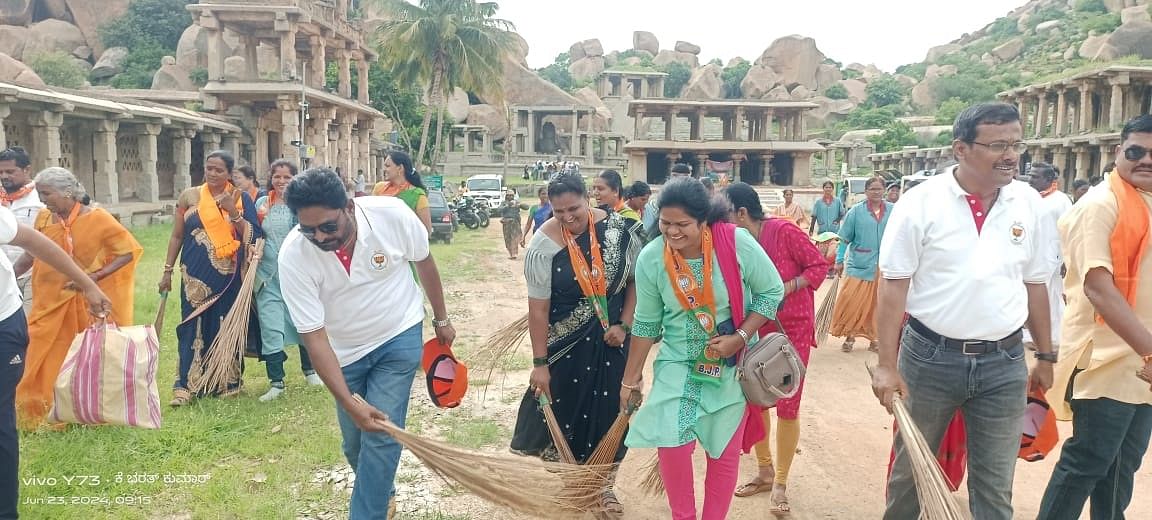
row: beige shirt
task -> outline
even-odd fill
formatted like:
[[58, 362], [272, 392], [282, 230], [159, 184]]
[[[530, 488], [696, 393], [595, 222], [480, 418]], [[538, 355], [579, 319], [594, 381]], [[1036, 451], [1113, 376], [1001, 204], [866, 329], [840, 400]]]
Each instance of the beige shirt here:
[[803, 230], [807, 231], [809, 222], [808, 217], [804, 209], [798, 204], [794, 202], [789, 206], [785, 204], [777, 206], [773, 212], [775, 216], [790, 220]]
[[[1113, 269], [1110, 245], [1110, 238], [1118, 217], [1118, 204], [1108, 183], [1101, 183], [1084, 196], [1059, 222], [1063, 256], [1067, 266], [1064, 287], [1067, 304], [1062, 329], [1062, 343], [1055, 371], [1054, 386], [1047, 396], [1059, 419], [1071, 419], [1071, 411], [1065, 399], [1074, 370], [1084, 370], [1076, 374], [1072, 392], [1073, 399], [1091, 399], [1106, 398], [1130, 404], [1152, 404], [1152, 394], [1147, 383], [1134, 375], [1142, 366], [1141, 357], [1110, 328], [1096, 321], [1095, 309], [1084, 293], [1084, 280], [1087, 273], [1095, 268]], [[1141, 262], [1136, 301], [1135, 313], [1145, 327], [1152, 330], [1152, 251], [1146, 251]], [[1144, 203], [1152, 207], [1152, 194], [1141, 193]]]

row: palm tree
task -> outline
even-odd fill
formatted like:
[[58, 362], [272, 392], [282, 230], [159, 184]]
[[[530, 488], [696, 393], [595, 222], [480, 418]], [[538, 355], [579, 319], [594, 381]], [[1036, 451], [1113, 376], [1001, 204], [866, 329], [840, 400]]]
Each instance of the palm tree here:
[[474, 0], [419, 0], [419, 6], [403, 0], [369, 0], [384, 13], [387, 20], [381, 23], [375, 34], [381, 65], [390, 70], [399, 83], [425, 86], [429, 106], [424, 115], [417, 161], [423, 161], [427, 150], [428, 134], [433, 110], [437, 113], [436, 141], [430, 158], [433, 165], [441, 143], [444, 106], [449, 93], [457, 87], [496, 100], [502, 100], [503, 58], [515, 49], [516, 42], [511, 32], [515, 29], [511, 22], [493, 17], [500, 6], [495, 2], [478, 2]]

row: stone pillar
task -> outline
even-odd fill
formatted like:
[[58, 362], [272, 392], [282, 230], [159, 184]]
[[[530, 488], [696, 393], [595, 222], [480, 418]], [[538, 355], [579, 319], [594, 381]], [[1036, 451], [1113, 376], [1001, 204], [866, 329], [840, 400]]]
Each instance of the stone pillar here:
[[733, 125], [732, 140], [742, 141], [745, 140], [744, 133], [744, 122], [746, 115], [744, 110], [742, 107], [738, 107], [735, 112], [733, 120]]
[[358, 102], [364, 105], [368, 105], [370, 102], [369, 89], [369, 64], [367, 60], [362, 57], [357, 63], [358, 77]]
[[635, 113], [634, 122], [634, 140], [646, 140], [647, 137], [644, 131], [644, 124], [645, 114], [643, 110], [637, 109]]
[[326, 108], [324, 109], [310, 109], [311, 123], [308, 144], [314, 146], [316, 151], [313, 164], [319, 166], [330, 166], [333, 161], [329, 157], [330, 152], [328, 144], [329, 140], [329, 125], [332, 119], [332, 109]]
[[793, 160], [792, 185], [799, 186], [806, 186], [811, 184], [811, 154], [807, 153], [793, 153]]
[[675, 112], [669, 112], [664, 118], [664, 141], [671, 141], [673, 138], [673, 126], [675, 118]]
[[1039, 106], [1034, 124], [1034, 136], [1038, 138], [1046, 136], [1046, 128], [1048, 120], [1049, 104], [1045, 94], [1042, 93], [1038, 99]]
[[244, 79], [247, 81], [254, 81], [260, 78], [257, 65], [258, 55], [257, 50], [259, 41], [255, 37], [247, 35], [242, 35], [240, 41], [243, 48], [243, 53], [245, 60], [245, 66]]
[[233, 134], [224, 134], [222, 137], [222, 141], [221, 148], [230, 153], [235, 158], [239, 158], [239, 140], [237, 135]]
[[63, 123], [63, 113], [46, 111], [32, 113], [29, 119], [32, 129], [31, 164], [33, 171], [37, 172], [45, 168], [59, 166], [62, 155], [62, 146], [60, 136], [60, 130]]
[[345, 112], [338, 115], [339, 130], [338, 145], [338, 165], [345, 174], [354, 174], [352, 167], [353, 160], [352, 153], [352, 131], [356, 120], [353, 114]]
[[[537, 153], [536, 133], [537, 129], [537, 120], [535, 111], [531, 109], [527, 109], [527, 122], [528, 126], [527, 131], [527, 148], [526, 153], [530, 155]], [[640, 126], [638, 122], [636, 126]]]
[[486, 129], [482, 132], [483, 152], [490, 155], [494, 153], [492, 135], [490, 130]]
[[287, 18], [287, 14], [283, 12], [277, 12], [274, 28], [279, 36], [279, 50], [280, 72], [281, 80], [286, 81], [297, 78], [296, 33], [296, 24]]
[[796, 116], [797, 132], [795, 139], [797, 141], [808, 141], [806, 118], [802, 112], [798, 112]]
[[696, 111], [696, 126], [697, 128], [694, 140], [700, 141], [704, 141], [705, 121], [707, 114], [707, 110], [701, 107]]
[[1062, 175], [1066, 174], [1068, 170], [1067, 163], [1067, 157], [1068, 153], [1067, 149], [1061, 145], [1057, 145], [1053, 150], [1053, 165], [1059, 169]]
[[1067, 88], [1062, 86], [1058, 88], [1055, 129], [1052, 135], [1059, 137], [1067, 134]]
[[1083, 179], [1087, 180], [1091, 174], [1089, 171], [1090, 165], [1090, 157], [1088, 147], [1081, 145], [1076, 148], [1075, 153], [1075, 167], [1076, 179]]
[[731, 157], [733, 162], [732, 177], [732, 182], [742, 181], [742, 163], [747, 157], [743, 154], [733, 154]]
[[137, 179], [137, 187], [136, 196], [142, 202], [159, 202], [159, 189], [157, 165], [158, 157], [157, 137], [164, 128], [159, 124], [142, 124], [137, 126], [138, 134], [138, 152], [141, 165], [141, 170]]
[[192, 138], [194, 138], [196, 133], [195, 129], [178, 129], [172, 132], [173, 159], [175, 166], [175, 171], [173, 179], [173, 195], [179, 197], [180, 193], [191, 186], [192, 143]]
[[[104, 204], [119, 204], [119, 195], [117, 165], [118, 152], [117, 147], [117, 133], [119, 129], [119, 120], [97, 120], [94, 134], [93, 145], [94, 174], [93, 199]], [[178, 163], [177, 174], [180, 170]], [[176, 190], [177, 195], [180, 190]]]
[[199, 24], [205, 33], [207, 44], [207, 68], [209, 81], [219, 81], [224, 79], [224, 51], [226, 47], [223, 40], [223, 27], [213, 13], [209, 11], [201, 11]]
[[579, 128], [580, 111], [578, 109], [574, 109], [572, 113], [571, 131], [569, 145], [569, 151], [570, 155], [576, 156], [580, 155]]
[[709, 157], [707, 153], [699, 153], [695, 156], [697, 160], [696, 172], [699, 174], [697, 175], [702, 177], [707, 171], [707, 161]]
[[310, 39], [310, 46], [312, 51], [311, 68], [311, 74], [307, 81], [313, 88], [324, 89], [326, 79], [325, 75], [327, 67], [326, 46], [324, 38], [317, 36], [312, 36]]
[[[639, 81], [640, 87], [640, 91], [638, 94], [637, 99], [644, 99], [648, 98], [648, 81], [646, 78], [642, 78], [640, 82]], [[638, 93], [634, 93], [634, 95]]]
[[351, 59], [350, 52], [346, 49], [337, 49], [336, 54], [338, 61], [338, 77], [339, 79], [338, 92], [340, 96], [346, 99], [351, 99]]
[[[366, 177], [370, 175], [370, 169], [371, 137], [372, 121], [365, 119], [361, 119], [358, 124], [359, 140], [358, 145], [359, 163], [355, 170], [363, 170]], [[352, 173], [353, 177], [357, 171], [353, 171]]]
[[1123, 126], [1125, 122], [1124, 100], [1125, 99], [1122, 79], [1118, 77], [1113, 79], [1111, 86], [1111, 95], [1109, 103], [1109, 127], [1112, 129], [1117, 129]]
[[770, 184], [772, 183], [771, 178], [771, 162], [774, 158], [774, 154], [763, 154], [760, 156], [761, 160], [761, 172], [760, 172], [763, 183]]
[[221, 149], [220, 145], [221, 141], [221, 135], [212, 130], [206, 130], [201, 133], [201, 139], [203, 146], [203, 152], [205, 156], [213, 152]]
[[1025, 131], [1026, 131], [1027, 122], [1029, 121], [1029, 110], [1030, 98], [1026, 95], [1022, 94], [1019, 99], [1018, 104], [1018, 111], [1020, 116], [1021, 124]]
[[1080, 84], [1080, 104], [1078, 108], [1079, 122], [1077, 130], [1081, 132], [1092, 129], [1092, 115], [1091, 92], [1091, 86], [1087, 81]]
[[7, 141], [6, 132], [2, 123], [11, 115], [11, 106], [6, 103], [0, 103], [0, 147], [7, 148]]
[[301, 157], [300, 149], [291, 142], [301, 140], [300, 116], [299, 107], [293, 96], [284, 95], [277, 98], [277, 106], [280, 111], [281, 119], [281, 149], [279, 153], [280, 157], [296, 161], [299, 165]]

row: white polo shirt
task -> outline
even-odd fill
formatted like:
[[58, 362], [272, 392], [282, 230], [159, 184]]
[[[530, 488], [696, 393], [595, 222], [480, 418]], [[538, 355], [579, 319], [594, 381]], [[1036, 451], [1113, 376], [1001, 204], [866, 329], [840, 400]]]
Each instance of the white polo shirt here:
[[[33, 226], [39, 211], [45, 207], [39, 198], [38, 192], [34, 189], [23, 197], [14, 200], [8, 208], [15, 216], [17, 222], [24, 225]], [[18, 247], [9, 245], [0, 246], [7, 257], [11, 264], [15, 264], [18, 259], [23, 255], [24, 250]], [[31, 268], [19, 278], [25, 278], [31, 276]]]
[[[22, 308], [23, 300], [14, 275], [13, 266], [6, 255], [0, 255], [0, 320], [6, 319]], [[17, 219], [10, 209], [0, 206], [0, 244], [9, 244], [16, 236], [18, 223]]]
[[355, 199], [355, 215], [358, 232], [349, 273], [334, 252], [322, 251], [300, 234], [298, 226], [285, 239], [278, 260], [282, 292], [293, 322], [300, 333], [308, 333], [324, 328], [341, 366], [347, 366], [424, 319], [423, 295], [409, 267], [409, 262], [423, 260], [429, 256], [428, 232], [413, 211], [400, 199], [393, 197], [361, 197]]
[[[1045, 253], [1048, 249], [1045, 245], [1056, 238], [1040, 224], [1042, 200], [1038, 192], [1023, 182], [1015, 181], [1001, 189], [998, 199], [986, 215], [959, 185], [953, 172], [933, 177], [906, 193], [894, 208], [880, 245], [880, 269], [886, 279], [911, 279], [906, 311], [936, 333], [955, 339], [999, 340], [1021, 328], [1029, 317], [1025, 283], [1046, 284], [1056, 266], [1056, 260]], [[977, 218], [984, 219], [981, 231], [977, 232]]]

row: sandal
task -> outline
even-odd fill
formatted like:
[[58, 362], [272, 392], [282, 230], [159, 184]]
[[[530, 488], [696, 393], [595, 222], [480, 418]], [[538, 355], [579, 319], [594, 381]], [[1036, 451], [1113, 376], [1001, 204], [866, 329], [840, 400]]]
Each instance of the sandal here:
[[622, 518], [624, 513], [623, 507], [614, 493], [612, 489], [605, 489], [601, 495], [601, 502], [600, 504], [606, 518]]
[[751, 481], [738, 487], [734, 494], [737, 497], [748, 497], [768, 491], [773, 490], [773, 483], [769, 481], [766, 481], [758, 476]]
[[173, 407], [180, 407], [189, 404], [192, 400], [192, 395], [186, 388], [175, 388], [173, 391], [173, 398], [169, 404]]
[[791, 509], [787, 498], [785, 489], [781, 488], [779, 496], [777, 493], [777, 488], [774, 487], [772, 491], [771, 500], [773, 504], [769, 511], [775, 516], [779, 518], [786, 518], [790, 517]]
[[841, 351], [845, 353], [852, 353], [854, 346], [854, 340], [845, 340], [841, 347]]

